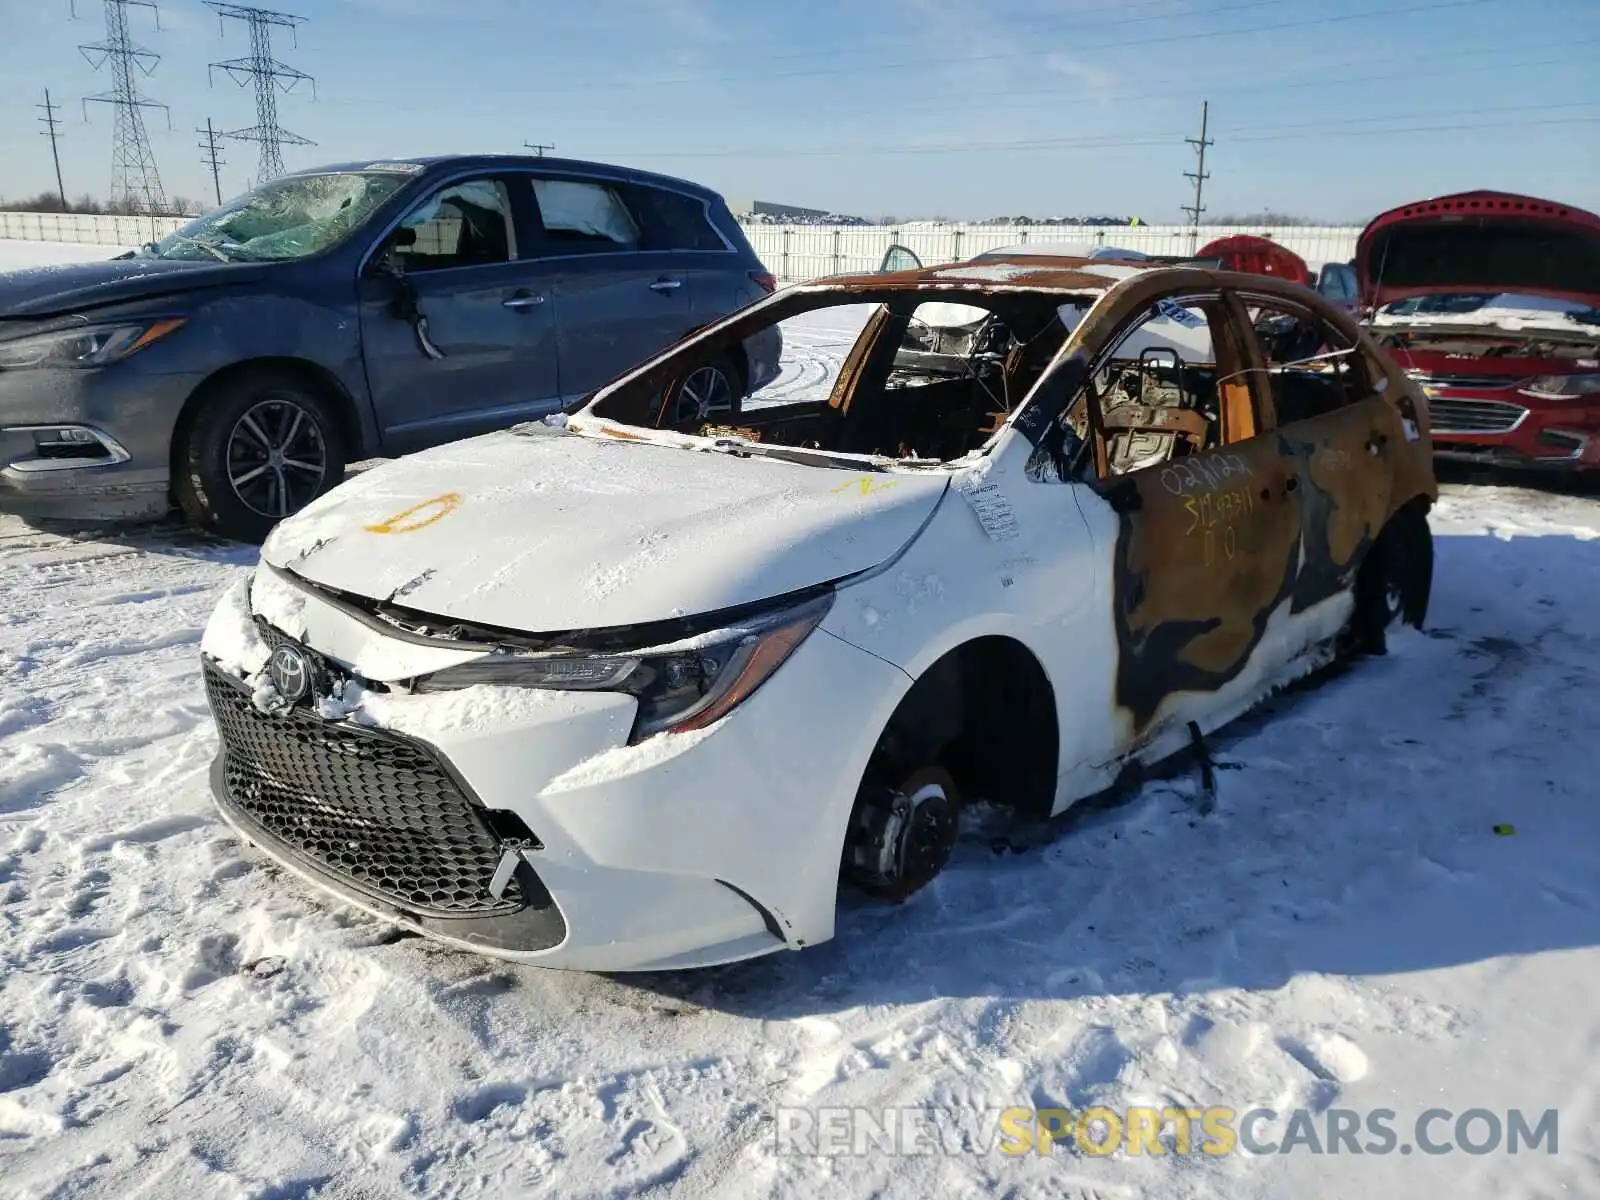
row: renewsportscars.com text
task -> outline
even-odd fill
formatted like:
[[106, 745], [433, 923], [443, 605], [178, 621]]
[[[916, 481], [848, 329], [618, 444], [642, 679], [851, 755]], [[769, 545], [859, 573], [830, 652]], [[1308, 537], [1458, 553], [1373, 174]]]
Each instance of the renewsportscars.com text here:
[[1015, 1107], [1003, 1109], [853, 1108], [779, 1108], [776, 1113], [773, 1148], [777, 1154], [828, 1157], [998, 1154], [1011, 1157], [1065, 1153], [1093, 1156], [1235, 1155], [1428, 1155], [1557, 1154], [1559, 1149], [1558, 1110], [1429, 1109], [1406, 1119], [1390, 1109], [1297, 1109], [1282, 1113], [1267, 1108], [1131, 1107], [1122, 1111], [1098, 1106], [1079, 1111]]

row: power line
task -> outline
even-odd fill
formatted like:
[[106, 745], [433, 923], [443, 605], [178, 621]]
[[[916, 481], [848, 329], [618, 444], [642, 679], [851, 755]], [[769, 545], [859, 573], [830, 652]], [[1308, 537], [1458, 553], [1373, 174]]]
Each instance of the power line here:
[[[1087, 43], [1064, 41], [1043, 30], [1033, 40], [1054, 42], [1054, 49], [966, 55], [955, 54], [779, 73], [765, 69], [766, 56], [757, 56], [761, 66], [749, 73], [618, 80], [608, 81], [606, 91], [715, 83], [763, 83], [774, 79], [857, 74], [872, 76], [886, 70], [960, 67], [965, 64], [1049, 57], [1068, 49], [1074, 56], [1108, 50], [1145, 47], [1174, 42], [1203, 41], [1346, 22], [1383, 19], [1496, 4], [1502, 0], [1442, 0], [1430, 3], [1237, 28], [1139, 36], [1122, 41]], [[519, 98], [566, 96], [569, 82], [592, 81], [592, 72], [568, 76], [542, 71], [536, 79], [551, 86], [514, 90]], [[465, 92], [481, 99], [485, 92], [479, 82], [429, 84], [428, 95]], [[337, 105], [380, 105], [389, 110], [396, 106], [385, 100], [336, 99], [328, 102]], [[585, 106], [585, 113], [637, 110], [636, 102], [615, 105]], [[1361, 63], [1390, 61], [1417, 62], [1416, 53], [1398, 59], [1358, 59]], [[1424, 57], [1428, 61], [1451, 57], [1451, 52], [1430, 50]], [[1161, 15], [1139, 18], [1142, 22], [1159, 25], [1166, 19]], [[1482, 53], [1504, 54], [1507, 49], [1503, 41]], [[1066, 89], [1042, 89], [1036, 92], [1010, 94], [1056, 94]], [[489, 103], [504, 104], [505, 89], [501, 89]], [[1562, 35], [1560, 45], [1584, 44]], [[1556, 0], [1560, 3], [1592, 4], [1592, 0]], [[1535, 44], [1542, 47], [1550, 44], [1548, 37]], [[1140, 59], [1142, 66], [1150, 61], [1149, 55]]]
[[[1128, 40], [1070, 45], [1074, 56], [1111, 49], [1144, 48], [1156, 45], [1230, 38], [1244, 35], [1309, 28], [1378, 19], [1391, 20], [1400, 16], [1484, 6], [1501, 0], [1432, 0], [1432, 2], [1365, 12], [1301, 19], [1229, 29], [1139, 36]], [[916, 58], [896, 61], [779, 72], [761, 71], [757, 77], [760, 81], [864, 73], [875, 76], [885, 71], [954, 66], [982, 62], [999, 62], [1048, 57], [1061, 53], [1061, 48], [1042, 50]], [[607, 90], [751, 81], [751, 75], [698, 76], [612, 82]], [[1144, 23], [1159, 22], [1161, 18], [1138, 18]]]
[[167, 112], [170, 129], [170, 112], [164, 104], [141, 97], [135, 85], [134, 69], [149, 77], [161, 56], [131, 42], [126, 8], [135, 6], [151, 8], [159, 31], [159, 13], [154, 0], [103, 0], [106, 36], [103, 42], [79, 45], [82, 54], [96, 70], [110, 65], [113, 87], [111, 91], [84, 98], [85, 120], [89, 103], [109, 103], [115, 108], [111, 200], [132, 210], [154, 214], [166, 211], [166, 198], [143, 119], [143, 108], [160, 108]]
[[1182, 210], [1190, 214], [1193, 228], [1197, 239], [1200, 219], [1205, 210], [1203, 203], [1203, 190], [1205, 181], [1210, 177], [1205, 168], [1206, 149], [1216, 142], [1207, 138], [1209, 107], [1209, 101], [1203, 101], [1200, 137], [1184, 139], [1187, 143], [1195, 148], [1198, 158], [1196, 172], [1185, 172], [1185, 177], [1194, 181], [1194, 203], [1189, 206], [1182, 206]]
[[37, 119], [46, 127], [40, 134], [50, 138], [58, 192], [64, 211], [67, 207], [67, 203], [62, 176], [58, 150], [59, 122], [55, 114], [56, 109], [51, 100], [49, 89], [44, 90], [44, 104], [35, 106], [43, 110], [45, 115]]
[[[1107, 98], [1120, 109], [1134, 103], [1189, 98], [1198, 86], [1228, 96], [1266, 91], [1319, 90], [1373, 82], [1393, 83], [1396, 77], [1393, 71], [1352, 75], [1326, 74], [1327, 68], [1319, 68], [1315, 77], [1309, 78], [1305, 69], [1253, 77], [1253, 83], [1173, 78], [1169, 89], [1127, 94], [1112, 94]], [[919, 115], [941, 112], [1017, 112], [1020, 106], [1014, 101], [1082, 94], [1084, 87], [1080, 84], [1005, 92], [985, 91], [984, 101], [1013, 101], [1009, 103], [958, 101], [927, 103], [918, 98], [901, 101], [887, 109], [862, 108], [841, 92], [838, 97], [854, 119], [897, 114], [911, 107]], [[1574, 61], [1574, 56], [1547, 56], [1523, 61], [1505, 60], [1508, 48], [1504, 45], [1456, 53], [1448, 52], [1429, 53], [1429, 62], [1493, 55], [1496, 74], [1515, 68], [1557, 65]], [[1329, 65], [1371, 67], [1389, 63], [1415, 63], [1415, 52], [1398, 56], [1349, 60]], [[1402, 81], [1408, 85], [1416, 80], [1457, 76], [1460, 68], [1436, 68], [1428, 70], [1406, 70]], [[1576, 60], [1587, 63], [1593, 52], [1584, 48], [1600, 42], [1600, 38], [1564, 40], [1562, 48], [1575, 54]], [[664, 123], [682, 124], [682, 116], [671, 112], [640, 115], [637, 120], [639, 124]], [[616, 112], [636, 113], [637, 104], [610, 106], [585, 106], [588, 115]], [[1548, 42], [1539, 42], [1539, 49], [1547, 48]]]
[[226, 160], [220, 157], [218, 146], [218, 134], [213, 125], [212, 120], [208, 117], [204, 130], [197, 128], [196, 132], [205, 135], [206, 141], [198, 145], [202, 152], [202, 163], [208, 167], [213, 179], [216, 202], [219, 207], [222, 203], [222, 196], [220, 186], [220, 166], [225, 164]]
[[544, 157], [546, 152], [556, 149], [554, 144], [537, 143], [525, 141], [523, 144], [525, 148], [533, 150], [537, 157]]
[[[834, 158], [881, 155], [1064, 149], [1109, 149], [1155, 145], [1171, 145], [1178, 139], [1188, 140], [1182, 130], [1156, 131], [907, 146], [903, 144], [829, 149], [804, 149], [764, 147], [750, 150], [680, 151], [658, 150], [604, 153], [606, 159], [650, 158], [722, 158], [805, 157]], [[1245, 126], [1240, 129], [1268, 136], [1230, 136], [1236, 141], [1299, 140], [1314, 137], [1342, 136], [1382, 137], [1390, 134], [1442, 128], [1467, 130], [1511, 126], [1534, 126], [1590, 123], [1600, 118], [1556, 118], [1552, 119], [1465, 123], [1459, 125], [1350, 130], [1343, 125]], [[1558, 105], [1500, 106], [1477, 111], [1510, 114], [1526, 110], [1547, 111], [1552, 108], [1594, 108], [1592, 101]], [[1371, 120], [1410, 120], [1457, 115], [1466, 110], [1391, 115]]]
[[311, 140], [285, 130], [278, 124], [277, 95], [280, 90], [286, 93], [301, 81], [309, 81], [315, 97], [315, 82], [312, 77], [275, 59], [272, 52], [271, 31], [274, 27], [288, 28], [292, 34], [307, 18], [292, 14], [212, 0], [206, 0], [207, 5], [219, 14], [219, 28], [225, 29], [225, 19], [232, 18], [244, 21], [249, 29], [251, 52], [249, 56], [210, 64], [210, 71], [221, 70], [241, 86], [254, 83], [257, 123], [253, 126], [228, 132], [222, 136], [235, 140], [256, 142], [261, 146], [257, 183], [263, 183], [284, 174], [282, 145], [304, 146], [315, 145]]

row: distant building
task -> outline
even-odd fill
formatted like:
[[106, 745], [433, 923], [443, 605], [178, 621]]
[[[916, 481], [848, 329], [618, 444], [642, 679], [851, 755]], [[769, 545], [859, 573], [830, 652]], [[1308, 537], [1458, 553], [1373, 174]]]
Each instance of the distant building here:
[[821, 218], [833, 215], [827, 210], [821, 210], [758, 200], [729, 200], [729, 207], [735, 216], [765, 216], [785, 218]]

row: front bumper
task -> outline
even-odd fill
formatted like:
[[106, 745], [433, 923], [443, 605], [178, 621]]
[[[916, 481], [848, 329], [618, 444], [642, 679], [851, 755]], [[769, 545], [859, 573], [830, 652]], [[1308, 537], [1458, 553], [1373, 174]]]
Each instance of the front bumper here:
[[[166, 514], [170, 500], [170, 443], [179, 412], [199, 380], [187, 374], [166, 374], [144, 371], [137, 359], [99, 369], [31, 369], [0, 372], [0, 512], [31, 518], [91, 520], [148, 519]], [[41, 427], [74, 427], [115, 451], [101, 458], [52, 462], [39, 459], [34, 431]]]
[[1562, 472], [1600, 471], [1600, 401], [1590, 403], [1580, 400], [1544, 402], [1508, 389], [1481, 390], [1431, 387], [1427, 389], [1433, 425], [1432, 436], [1436, 458], [1501, 467]]
[[[628, 747], [635, 702], [625, 695], [478, 687], [455, 693], [408, 696], [368, 692], [355, 712], [326, 725], [324, 733], [341, 738], [353, 722], [380, 724], [385, 732], [437, 757], [487, 823], [531, 834], [502, 838], [496, 849], [510, 851], [531, 901], [515, 912], [427, 913], [335, 862], [251, 821], [227, 786], [226, 744], [212, 775], [221, 811], [242, 835], [298, 875], [359, 908], [447, 943], [519, 962], [587, 970], [656, 970], [710, 965], [812, 944], [832, 936], [842, 841], [858, 784], [878, 734], [909, 681], [901, 672], [818, 629], [766, 684], [722, 722], [698, 733], [660, 736]], [[396, 671], [413, 672], [402, 647], [309, 595], [285, 632], [353, 671], [378, 669], [392, 648]], [[235, 596], [221, 604], [206, 635], [213, 652], [222, 631], [244, 629]], [[351, 804], [352, 786], [330, 786], [311, 800], [331, 808]], [[244, 687], [235, 662], [230, 687]], [[251, 650], [248, 662], [264, 661], [265, 650]]]

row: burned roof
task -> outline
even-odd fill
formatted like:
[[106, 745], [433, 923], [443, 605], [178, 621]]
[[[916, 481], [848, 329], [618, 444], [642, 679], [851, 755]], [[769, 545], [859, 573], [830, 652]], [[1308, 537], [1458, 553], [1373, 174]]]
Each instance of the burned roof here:
[[942, 298], [957, 299], [962, 292], [972, 296], [1014, 293], [1051, 293], [1065, 295], [1098, 295], [1130, 280], [1143, 279], [1155, 290], [1184, 289], [1208, 290], [1226, 288], [1277, 295], [1311, 304], [1306, 286], [1272, 276], [1221, 270], [1214, 259], [1132, 262], [1065, 258], [1055, 255], [1015, 255], [1001, 259], [955, 263], [895, 272], [843, 275], [814, 280], [790, 289], [800, 293], [836, 292], [860, 294], [866, 299], [907, 292], [938, 293]]
[[997, 260], [944, 264], [898, 272], [843, 275], [813, 281], [801, 287], [854, 291], [947, 290], [991, 291], [1016, 289], [1070, 293], [1103, 292], [1128, 279], [1149, 272], [1143, 264], [1067, 258], [1053, 255], [1016, 255]]

